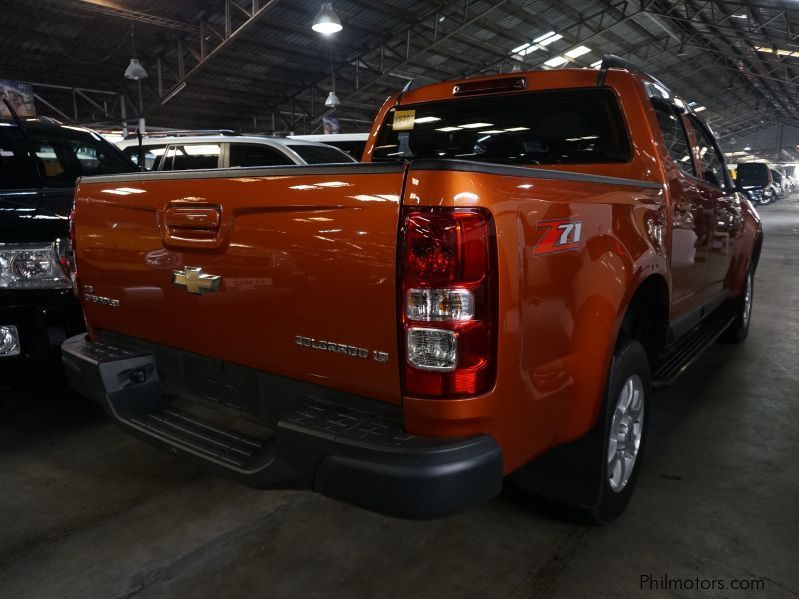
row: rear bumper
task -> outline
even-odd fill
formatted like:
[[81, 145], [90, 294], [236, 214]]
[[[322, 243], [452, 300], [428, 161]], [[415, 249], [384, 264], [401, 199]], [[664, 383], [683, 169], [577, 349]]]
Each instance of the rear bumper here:
[[377, 512], [408, 518], [433, 518], [460, 511], [487, 501], [499, 493], [503, 480], [501, 451], [495, 440], [487, 435], [454, 438], [422, 437], [403, 432], [401, 412], [393, 413], [361, 398], [333, 395], [318, 387], [269, 375], [269, 386], [284, 393], [269, 402], [278, 407], [275, 416], [260, 418], [256, 422], [237, 411], [213, 409], [199, 401], [197, 409], [185, 410], [186, 402], [169, 394], [174, 385], [159, 378], [167, 370], [173, 378], [177, 363], [184, 357], [198, 359], [192, 354], [157, 348], [154, 352], [117, 344], [90, 342], [81, 334], [63, 343], [63, 360], [68, 379], [75, 390], [101, 403], [122, 428], [174, 453], [190, 456], [229, 476], [259, 488], [291, 480], [330, 497]]
[[67, 338], [85, 329], [83, 318], [80, 306], [71, 289], [62, 290], [0, 290], [0, 325], [14, 325], [20, 335], [20, 354], [9, 357], [0, 357], [0, 377], [17, 377], [44, 374], [58, 364], [60, 344]]

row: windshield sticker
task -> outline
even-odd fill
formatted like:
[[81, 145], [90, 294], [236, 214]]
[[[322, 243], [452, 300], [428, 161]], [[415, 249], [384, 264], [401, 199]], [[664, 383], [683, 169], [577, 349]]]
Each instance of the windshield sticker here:
[[415, 110], [408, 110], [404, 111], [395, 111], [392, 127], [394, 131], [402, 131], [413, 130], [415, 121]]

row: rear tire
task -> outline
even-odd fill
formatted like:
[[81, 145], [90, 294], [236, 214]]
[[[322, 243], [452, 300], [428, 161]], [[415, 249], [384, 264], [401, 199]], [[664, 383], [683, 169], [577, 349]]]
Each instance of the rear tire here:
[[624, 511], [632, 496], [640, 469], [648, 431], [651, 391], [649, 362], [644, 347], [636, 341], [624, 338], [619, 341], [614, 352], [605, 392], [596, 425], [583, 437], [571, 443], [556, 447], [523, 467], [512, 476], [516, 484], [529, 493], [555, 501], [568, 517], [595, 523], [607, 523]]
[[605, 417], [602, 423], [603, 452], [601, 486], [598, 503], [587, 509], [587, 516], [595, 523], [609, 522], [625, 510], [631, 498], [640, 470], [649, 427], [651, 388], [650, 368], [645, 349], [639, 342], [629, 339], [623, 339], [619, 343], [614, 354], [601, 414]]
[[747, 275], [743, 294], [735, 302], [735, 318], [728, 328], [718, 339], [723, 343], [742, 343], [748, 336], [753, 303], [754, 281], [755, 270], [751, 267], [747, 270]]

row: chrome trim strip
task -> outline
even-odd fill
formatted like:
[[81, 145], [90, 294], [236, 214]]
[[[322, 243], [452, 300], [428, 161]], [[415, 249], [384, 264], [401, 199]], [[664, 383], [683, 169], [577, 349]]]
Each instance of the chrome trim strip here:
[[462, 160], [431, 160], [419, 160], [411, 163], [411, 171], [428, 170], [446, 170], [466, 172], [474, 172], [535, 179], [548, 179], [638, 187], [656, 189], [662, 189], [662, 184], [656, 182], [566, 171], [562, 171], [532, 167], [508, 165]]
[[269, 166], [253, 168], [244, 168], [240, 167], [200, 170], [170, 171], [163, 171], [140, 173], [126, 173], [111, 175], [88, 177], [83, 177], [79, 180], [79, 184], [90, 183], [115, 183], [170, 180], [213, 179], [255, 177], [281, 177], [301, 175], [334, 175], [399, 173], [403, 171], [405, 162], [393, 162], [391, 163], [348, 163], [321, 165]]

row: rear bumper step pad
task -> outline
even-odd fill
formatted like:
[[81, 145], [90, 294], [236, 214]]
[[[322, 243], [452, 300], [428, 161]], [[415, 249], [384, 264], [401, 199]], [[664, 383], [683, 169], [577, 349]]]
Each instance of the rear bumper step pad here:
[[400, 421], [309, 395], [301, 403], [281, 416], [276, 425], [254, 435], [251, 425], [246, 433], [179, 409], [163, 389], [153, 355], [107, 343], [93, 342], [80, 335], [63, 342], [63, 361], [72, 388], [101, 403], [122, 428], [171, 452], [192, 457], [233, 478], [260, 488], [292, 480], [326, 495], [374, 511], [402, 517], [429, 518], [456, 512], [489, 500], [502, 490], [502, 452], [494, 439], [488, 435], [454, 438], [422, 437], [404, 432]]

